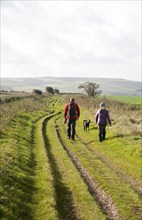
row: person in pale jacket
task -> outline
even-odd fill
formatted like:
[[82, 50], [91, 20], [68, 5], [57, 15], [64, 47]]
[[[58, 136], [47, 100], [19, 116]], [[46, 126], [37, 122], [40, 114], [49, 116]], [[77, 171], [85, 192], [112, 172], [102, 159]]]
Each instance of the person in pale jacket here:
[[108, 123], [111, 127], [111, 122], [109, 114], [109, 112], [106, 108], [105, 109], [106, 105], [103, 101], [100, 105], [100, 109], [97, 112], [95, 116], [96, 123], [98, 124], [98, 131], [99, 141], [101, 142], [105, 140], [106, 134], [106, 126]]

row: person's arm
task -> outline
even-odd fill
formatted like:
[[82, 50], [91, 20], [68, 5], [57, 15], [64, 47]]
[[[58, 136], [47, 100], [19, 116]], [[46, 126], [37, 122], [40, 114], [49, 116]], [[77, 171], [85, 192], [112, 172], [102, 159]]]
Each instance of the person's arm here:
[[67, 104], [64, 110], [64, 118], [68, 117], [67, 116], [68, 108], [68, 104]]
[[95, 120], [97, 124], [98, 121], [98, 118], [99, 112], [98, 110], [95, 116]]
[[67, 118], [65, 117], [67, 117], [68, 105], [69, 104], [67, 104], [64, 110], [64, 125], [67, 121]]
[[109, 114], [109, 112], [107, 112], [107, 120], [110, 126], [111, 126], [111, 122]]

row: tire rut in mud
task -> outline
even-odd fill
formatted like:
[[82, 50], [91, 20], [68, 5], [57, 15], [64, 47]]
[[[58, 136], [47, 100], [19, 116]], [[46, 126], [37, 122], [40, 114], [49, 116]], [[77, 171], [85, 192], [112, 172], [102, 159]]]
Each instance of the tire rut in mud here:
[[60, 133], [59, 128], [56, 124], [56, 123], [57, 118], [54, 122], [56, 126], [56, 129], [59, 140], [67, 154], [68, 155], [83, 179], [87, 186], [90, 193], [93, 197], [95, 201], [99, 204], [104, 213], [106, 214], [107, 218], [107, 219], [114, 220], [124, 220], [123, 216], [120, 213], [117, 207], [112, 199], [106, 192], [99, 188], [99, 186], [93, 181], [91, 176], [87, 170], [80, 162], [77, 157], [75, 157], [67, 147], [63, 140], [62, 139]]

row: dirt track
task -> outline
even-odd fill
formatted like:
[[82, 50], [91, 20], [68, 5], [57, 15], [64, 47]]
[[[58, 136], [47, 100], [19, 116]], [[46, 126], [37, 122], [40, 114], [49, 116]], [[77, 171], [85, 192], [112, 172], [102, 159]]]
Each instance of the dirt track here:
[[[128, 219], [124, 217], [123, 217], [117, 206], [110, 195], [106, 191], [101, 189], [95, 180], [91, 175], [89, 171], [84, 167], [80, 161], [71, 151], [68, 147], [66, 143], [63, 139], [60, 133], [60, 129], [56, 122], [60, 117], [56, 118], [54, 121], [57, 136], [63, 148], [74, 165], [85, 183], [87, 186], [88, 190], [96, 203], [99, 205], [102, 211], [106, 215], [106, 219], [115, 220], [119, 220]], [[120, 178], [134, 189], [136, 193], [140, 196], [141, 190], [141, 189], [138, 183], [133, 181], [134, 180], [125, 176], [124, 172], [119, 170], [117, 172], [117, 168], [112, 165], [108, 160], [96, 151], [91, 149], [87, 144], [83, 143], [83, 141], [77, 136], [78, 140], [90, 151], [93, 153], [104, 163], [112, 170], [116, 170], [115, 171]], [[48, 139], [46, 132], [45, 132], [48, 121], [50, 118], [43, 120], [42, 129], [43, 137], [45, 144], [47, 141], [47, 137]], [[69, 212], [71, 213], [69, 214], [74, 213], [73, 218], [69, 217], [68, 219], [77, 219], [79, 218], [75, 215], [76, 211], [73, 206]], [[141, 219], [141, 211], [139, 207], [135, 211], [135, 213], [138, 218], [135, 219]]]
[[[119, 212], [114, 202], [110, 196], [104, 191], [100, 189], [98, 185], [93, 181], [91, 176], [87, 170], [87, 169], [83, 167], [81, 163], [80, 163], [78, 158], [75, 157], [67, 147], [65, 143], [63, 141], [60, 135], [60, 131], [58, 126], [56, 126], [56, 129], [58, 137], [64, 149], [65, 150], [72, 161], [76, 168], [80, 173], [84, 181], [87, 185], [90, 193], [93, 197], [95, 201], [97, 201], [100, 206], [102, 209], [106, 214], [108, 219], [117, 220], [124, 219]], [[55, 123], [56, 125], [56, 121], [55, 119]]]

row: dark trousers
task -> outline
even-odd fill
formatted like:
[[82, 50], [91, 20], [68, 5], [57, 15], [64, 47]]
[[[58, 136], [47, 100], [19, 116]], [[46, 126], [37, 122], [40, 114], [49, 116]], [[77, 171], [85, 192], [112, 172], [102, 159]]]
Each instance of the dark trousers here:
[[71, 137], [74, 141], [75, 132], [76, 122], [76, 120], [68, 120], [67, 123], [68, 128], [67, 129], [67, 134], [69, 138]]
[[105, 140], [106, 132], [106, 125], [100, 124], [98, 124], [98, 129], [99, 141], [103, 142], [101, 141]]

